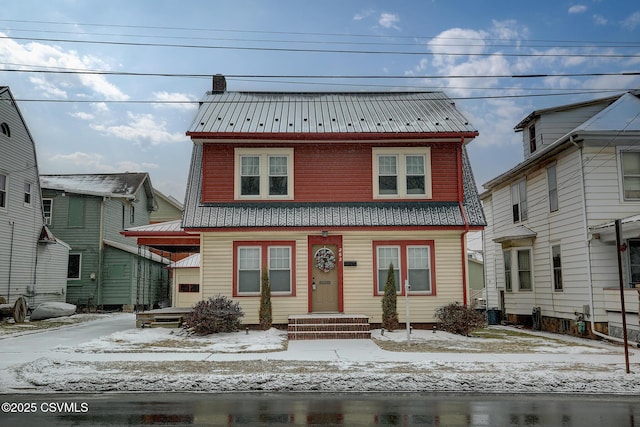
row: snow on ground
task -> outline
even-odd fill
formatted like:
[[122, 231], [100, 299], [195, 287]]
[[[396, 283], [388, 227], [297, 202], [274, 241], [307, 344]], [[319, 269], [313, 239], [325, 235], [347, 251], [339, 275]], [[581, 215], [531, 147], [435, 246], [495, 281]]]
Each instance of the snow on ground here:
[[[633, 348], [630, 352], [632, 374], [625, 371], [624, 349], [620, 345], [553, 334], [518, 330], [506, 327], [489, 327], [478, 337], [464, 337], [439, 331], [414, 330], [408, 347], [406, 331], [373, 331], [371, 340], [339, 340], [287, 341], [285, 332], [276, 329], [211, 335], [206, 337], [190, 336], [177, 329], [138, 329], [126, 327], [113, 333], [85, 339], [76, 344], [55, 345], [50, 349], [0, 370], [0, 393], [23, 392], [184, 391], [425, 391], [452, 392], [640, 394], [640, 352]], [[39, 336], [55, 332], [28, 335], [35, 346]], [[104, 320], [91, 321], [95, 325]]]

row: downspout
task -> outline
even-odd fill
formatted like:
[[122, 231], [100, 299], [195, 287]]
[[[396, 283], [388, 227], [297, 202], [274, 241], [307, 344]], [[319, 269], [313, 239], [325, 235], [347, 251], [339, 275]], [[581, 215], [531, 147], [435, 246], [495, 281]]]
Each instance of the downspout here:
[[467, 268], [468, 258], [466, 248], [466, 237], [469, 231], [469, 223], [463, 203], [464, 197], [464, 191], [462, 155], [462, 149], [464, 145], [464, 138], [461, 138], [461, 144], [456, 150], [458, 169], [457, 167], [458, 175], [458, 199], [459, 207], [464, 223], [464, 231], [461, 235], [461, 257], [463, 296], [463, 304], [466, 308], [468, 299], [467, 290]]
[[14, 239], [15, 221], [11, 220], [10, 219], [9, 223], [11, 226], [11, 233], [10, 246], [9, 261], [8, 280], [7, 299], [7, 303], [10, 303], [11, 285], [12, 270], [13, 248]]
[[587, 263], [587, 278], [589, 291], [590, 315], [591, 333], [601, 338], [622, 343], [624, 343], [624, 340], [619, 338], [604, 334], [595, 330], [595, 323], [594, 319], [595, 315], [592, 274], [591, 273], [592, 269], [590, 245], [591, 245], [588, 234], [586, 198], [585, 181], [583, 155], [583, 149], [574, 139], [574, 135], [569, 135], [569, 141], [579, 150], [580, 164], [581, 188], [583, 200], [582, 206], [582, 210], [584, 225], [584, 237], [586, 244], [586, 249], [587, 255], [586, 259]]
[[102, 273], [103, 267], [104, 245], [104, 211], [105, 197], [103, 197], [100, 206], [99, 242], [98, 255], [98, 268], [96, 280], [97, 282], [96, 308], [102, 305]]

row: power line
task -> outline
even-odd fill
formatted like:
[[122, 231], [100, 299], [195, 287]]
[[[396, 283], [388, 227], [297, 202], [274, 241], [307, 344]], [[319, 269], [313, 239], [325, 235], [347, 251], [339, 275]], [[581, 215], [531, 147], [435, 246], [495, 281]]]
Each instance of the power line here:
[[[303, 75], [282, 75], [250, 74], [224, 74], [228, 78], [234, 78], [255, 79], [259, 78], [282, 79], [401, 79], [405, 80], [416, 79], [464, 79], [507, 78], [521, 79], [557, 77], [591, 77], [614, 76], [640, 76], [640, 70], [630, 72], [602, 72], [580, 73], [520, 74], [482, 75]], [[159, 73], [91, 70], [65, 69], [47, 69], [43, 70], [14, 68], [16, 69], [0, 69], [0, 72], [34, 73], [53, 74], [106, 75], [118, 76], [169, 77], [211, 78], [213, 74], [189, 73]]]
[[[147, 30], [176, 31], [212, 32], [233, 33], [262, 34], [304, 36], [339, 37], [385, 39], [389, 39], [390, 35], [376, 34], [340, 33], [320, 32], [303, 32], [258, 30], [211, 28], [196, 28], [184, 27], [131, 25], [67, 22], [27, 20], [22, 20], [0, 19], [0, 22], [4, 22], [57, 25], [69, 25], [75, 27], [82, 26], [89, 27], [122, 28]], [[534, 39], [523, 40], [519, 39], [512, 39], [517, 42], [527, 41], [545, 43], [576, 43], [599, 44], [605, 45], [618, 43], [622, 44], [637, 45], [638, 42], [614, 41], [578, 40]], [[391, 37], [397, 39], [426, 40], [438, 39], [447, 40], [458, 40], [469, 41], [469, 38], [459, 37], [428, 36], [420, 35], [400, 35], [396, 34]], [[500, 38], [484, 38], [484, 40], [493, 41], [504, 41], [510, 39]]]
[[640, 58], [639, 54], [593, 53], [514, 53], [492, 52], [484, 53], [468, 52], [464, 53], [454, 52], [435, 52], [421, 51], [417, 52], [403, 51], [373, 50], [338, 49], [320, 49], [242, 46], [222, 46], [182, 44], [153, 43], [131, 42], [83, 40], [52, 38], [20, 37], [10, 37], [5, 35], [0, 37], [2, 39], [23, 40], [45, 42], [123, 46], [177, 48], [224, 50], [258, 51], [269, 52], [314, 53], [349, 54], [403, 55], [410, 55], [433, 56], [437, 55], [450, 56], [479, 57], [497, 55], [507, 57], [537, 57], [546, 58], [550, 57], [597, 58], [622, 58], [629, 59]]

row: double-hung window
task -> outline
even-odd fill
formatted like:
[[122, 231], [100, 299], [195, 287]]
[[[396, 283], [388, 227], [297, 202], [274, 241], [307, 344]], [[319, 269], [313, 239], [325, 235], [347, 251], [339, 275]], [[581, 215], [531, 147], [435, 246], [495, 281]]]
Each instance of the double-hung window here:
[[44, 199], [42, 200], [43, 212], [44, 224], [47, 225], [51, 225], [52, 223], [52, 206], [53, 200], [49, 198], [50, 199]]
[[527, 211], [528, 209], [527, 202], [526, 181], [524, 179], [520, 181], [511, 185], [511, 198], [512, 208], [513, 222], [515, 223], [523, 221], [527, 219]]
[[429, 146], [419, 148], [372, 148], [374, 198], [431, 198], [430, 155]]
[[547, 180], [548, 188], [549, 206], [550, 212], [554, 212], [558, 210], [558, 200], [557, 177], [557, 168], [555, 163], [547, 168]]
[[67, 280], [77, 280], [81, 279], [81, 265], [82, 255], [79, 253], [70, 253], [68, 260], [68, 269]]
[[560, 245], [552, 245], [551, 250], [553, 270], [553, 286], [554, 291], [562, 291], [563, 289], [562, 271], [561, 254]]
[[517, 251], [517, 257], [518, 279], [518, 286], [519, 290], [532, 290], [532, 284], [531, 251], [530, 249], [522, 249]]
[[623, 196], [624, 200], [640, 200], [640, 151], [620, 150], [620, 157], [622, 174], [621, 175], [623, 191]]
[[273, 149], [263, 149], [236, 148], [235, 153], [235, 199], [293, 199], [293, 149], [289, 148]]
[[234, 242], [234, 263], [235, 277], [234, 296], [251, 296], [260, 294], [262, 285], [262, 275], [266, 267], [272, 292], [276, 295], [294, 295], [295, 291], [293, 271], [295, 243], [287, 241], [280, 242], [274, 241], [270, 242]]
[[533, 287], [532, 252], [531, 248], [515, 248], [503, 251], [504, 266], [505, 288], [506, 291], [511, 291], [515, 289], [519, 291], [531, 291]]
[[507, 291], [512, 291], [513, 288], [512, 283], [512, 277], [511, 254], [511, 250], [506, 250], [508, 251], [503, 251], [504, 267], [505, 289]]
[[7, 176], [3, 174], [0, 174], [0, 209], [6, 209], [7, 205]]
[[398, 294], [404, 294], [404, 284], [407, 279], [411, 287], [410, 294], [434, 294], [432, 281], [434, 276], [432, 267], [433, 261], [433, 241], [373, 241], [374, 253], [375, 275], [375, 295], [384, 295], [384, 288], [388, 278], [389, 266], [393, 266], [396, 290]]
[[23, 201], [25, 206], [27, 206], [31, 205], [32, 195], [32, 185], [29, 183], [25, 183], [24, 186], [24, 196]]

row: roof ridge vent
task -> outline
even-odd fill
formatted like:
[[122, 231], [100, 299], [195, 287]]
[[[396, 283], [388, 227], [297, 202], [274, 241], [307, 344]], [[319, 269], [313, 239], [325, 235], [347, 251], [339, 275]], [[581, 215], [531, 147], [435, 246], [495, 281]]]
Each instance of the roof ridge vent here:
[[212, 87], [212, 93], [222, 93], [226, 92], [226, 80], [223, 74], [217, 74], [213, 76]]

